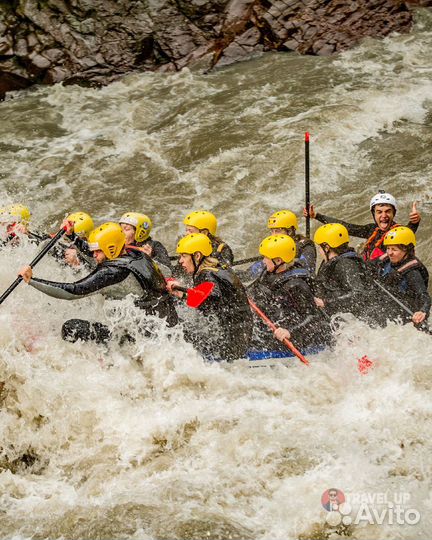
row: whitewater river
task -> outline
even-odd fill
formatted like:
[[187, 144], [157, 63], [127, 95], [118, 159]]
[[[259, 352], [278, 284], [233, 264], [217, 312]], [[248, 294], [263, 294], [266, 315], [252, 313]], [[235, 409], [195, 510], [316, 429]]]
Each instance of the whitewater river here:
[[[309, 368], [294, 360], [291, 368], [249, 369], [243, 361], [236, 365], [207, 365], [179, 335], [169, 340], [162, 326], [153, 342], [142, 339], [126, 348], [64, 343], [59, 334], [64, 319], [76, 317], [107, 321], [113, 327], [129, 325], [127, 305], [110, 306], [97, 297], [76, 302], [54, 300], [23, 284], [0, 307], [0, 537], [18, 539], [243, 539], [337, 538], [346, 535], [359, 539], [428, 538], [431, 530], [432, 406], [431, 338], [409, 326], [372, 330], [353, 320], [343, 326], [334, 351], [320, 354]], [[154, 219], [154, 233], [173, 253], [185, 214], [200, 207], [216, 212], [221, 234], [239, 257], [256, 255], [259, 242], [267, 234], [266, 219], [274, 211], [288, 207], [300, 214], [304, 197], [304, 131], [311, 132], [311, 197], [320, 211], [361, 223], [370, 222], [368, 201], [381, 188], [399, 198], [399, 219], [405, 223], [413, 200], [418, 200], [423, 217], [418, 236], [418, 255], [432, 269], [431, 240], [432, 186], [432, 13], [420, 10], [414, 33], [368, 42], [335, 58], [300, 57], [294, 54], [271, 54], [207, 74], [186, 70], [176, 74], [134, 74], [101, 90], [55, 85], [12, 95], [0, 107], [0, 206], [15, 201], [31, 206], [34, 228], [54, 232], [67, 212], [88, 210], [98, 223], [119, 217], [125, 211], [144, 211]], [[0, 287], [3, 291], [15, 277], [18, 267], [32, 259], [38, 248], [23, 242], [20, 247], [0, 252]], [[345, 507], [344, 524], [332, 528], [320, 497], [329, 487], [341, 490], [352, 508]], [[35, 270], [35, 276], [75, 281], [76, 276], [47, 256]], [[362, 378], [356, 369], [356, 359], [366, 354], [377, 362], [374, 370]]]

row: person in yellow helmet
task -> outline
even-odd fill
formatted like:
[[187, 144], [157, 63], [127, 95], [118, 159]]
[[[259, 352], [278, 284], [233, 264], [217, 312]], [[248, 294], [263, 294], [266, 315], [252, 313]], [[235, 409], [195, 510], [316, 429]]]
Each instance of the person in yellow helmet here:
[[[306, 268], [309, 272], [311, 276], [315, 275], [317, 254], [315, 245], [313, 241], [298, 233], [298, 222], [297, 217], [291, 210], [281, 210], [272, 214], [268, 219], [267, 226], [270, 230], [272, 235], [277, 235], [281, 234], [290, 236], [295, 241], [296, 247], [296, 256], [297, 262]], [[263, 261], [257, 261], [245, 270], [239, 270], [237, 273], [243, 282], [249, 282], [258, 277], [265, 268]]]
[[150, 236], [152, 228], [152, 221], [147, 215], [135, 212], [127, 212], [122, 215], [119, 222], [126, 236], [126, 241], [128, 246], [135, 246], [155, 260], [159, 264], [168, 269], [168, 272], [164, 271], [164, 275], [171, 274], [171, 269], [172, 265], [169, 256], [168, 252], [164, 245]]
[[0, 209], [0, 242], [2, 246], [11, 245], [18, 245], [22, 234], [37, 244], [49, 238], [49, 236], [33, 231], [29, 229], [31, 214], [28, 207], [20, 204], [12, 204]]
[[[194, 286], [207, 282], [213, 283], [214, 287], [210, 296], [197, 308], [202, 318], [192, 324], [188, 320], [184, 321], [184, 329], [185, 339], [193, 344], [196, 349], [207, 359], [232, 361], [237, 358], [245, 357], [249, 344], [252, 328], [252, 316], [244, 288], [239, 279], [233, 271], [212, 257], [213, 247], [210, 239], [207, 235], [200, 233], [192, 233], [179, 240], [176, 251], [179, 255], [179, 262], [185, 274], [192, 277]], [[174, 290], [175, 285], [179, 285], [179, 281], [173, 280], [168, 283], [168, 288], [172, 294], [180, 297], [184, 294]]]
[[282, 210], [276, 212], [269, 217], [267, 226], [271, 231], [271, 235], [280, 234], [285, 234], [289, 236], [295, 241], [296, 247], [296, 258], [300, 264], [306, 268], [310, 273], [311, 275], [315, 275], [317, 254], [314, 242], [306, 237], [298, 233], [298, 222], [297, 217], [291, 210]]
[[212, 257], [216, 258], [222, 263], [229, 265], [232, 265], [234, 258], [233, 252], [227, 243], [223, 241], [220, 237], [216, 236], [217, 228], [217, 220], [215, 215], [208, 211], [200, 210], [189, 213], [184, 219], [183, 222], [186, 227], [186, 234], [199, 233], [207, 235], [211, 241], [212, 247]]
[[325, 310], [330, 316], [337, 313], [348, 312], [367, 322], [373, 322], [373, 306], [371, 302], [375, 294], [364, 260], [349, 245], [350, 238], [346, 227], [338, 223], [330, 223], [322, 226], [317, 229], [314, 236], [315, 243], [319, 246], [319, 250], [323, 260], [319, 268], [315, 282], [316, 296], [316, 304]]
[[[172, 299], [168, 293], [166, 287], [165, 279], [155, 263], [145, 254], [135, 251], [128, 251], [126, 247], [126, 238], [118, 223], [108, 222], [96, 228], [89, 234], [88, 245], [93, 254], [97, 266], [89, 275], [78, 281], [70, 283], [63, 283], [46, 280], [33, 277], [32, 270], [29, 266], [22, 268], [19, 273], [28, 284], [51, 297], [67, 300], [76, 300], [98, 292], [109, 298], [120, 299], [132, 293], [135, 297], [135, 305], [144, 310], [146, 314], [158, 316], [166, 320], [168, 325], [173, 327], [177, 322], [177, 316]], [[65, 340], [74, 342], [80, 339], [86, 341], [91, 340], [101, 343], [109, 341], [112, 336], [107, 326], [80, 319], [71, 319], [64, 323], [62, 329], [62, 335]]]
[[389, 300], [385, 314], [386, 318], [392, 320], [399, 318], [406, 322], [412, 321], [416, 325], [420, 325], [429, 317], [431, 306], [431, 299], [428, 289], [429, 277], [428, 270], [415, 254], [416, 236], [410, 228], [400, 226], [388, 231], [383, 242], [387, 252], [372, 263], [370, 267], [375, 267], [377, 275], [380, 281], [400, 302], [411, 310], [414, 315], [410, 316], [396, 303]]
[[292, 340], [299, 348], [318, 347], [331, 343], [331, 334], [327, 321], [315, 304], [311, 283], [310, 272], [300, 263], [295, 258], [297, 250], [296, 244], [293, 238], [284, 234], [277, 234], [266, 237], [260, 244], [259, 251], [266, 269], [247, 289], [248, 293], [256, 303], [278, 327], [273, 336], [266, 325], [264, 325], [260, 318], [256, 318], [251, 346], [253, 350], [280, 351], [286, 352], [285, 346], [276, 342], [275, 338], [281, 342], [286, 338]]

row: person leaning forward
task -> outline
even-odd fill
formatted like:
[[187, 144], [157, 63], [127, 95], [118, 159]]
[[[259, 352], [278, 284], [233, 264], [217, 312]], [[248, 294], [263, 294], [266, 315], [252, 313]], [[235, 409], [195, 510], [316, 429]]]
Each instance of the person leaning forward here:
[[256, 318], [252, 342], [252, 349], [278, 350], [285, 351], [285, 346], [277, 342], [275, 338], [281, 342], [286, 338], [292, 340], [297, 347], [301, 348], [327, 345], [331, 344], [331, 334], [329, 325], [323, 314], [315, 304], [311, 283], [310, 272], [298, 261], [293, 262], [296, 252], [296, 243], [289, 235], [273, 235], [266, 238], [261, 242], [259, 251], [263, 258], [265, 268], [261, 275], [247, 289], [249, 294], [257, 304], [278, 327], [273, 335], [260, 319]]
[[[96, 268], [87, 276], [73, 283], [65, 283], [50, 281], [33, 277], [31, 267], [27, 266], [21, 269], [19, 273], [29, 285], [54, 298], [69, 300], [76, 300], [99, 292], [110, 298], [121, 299], [132, 293], [137, 297], [134, 302], [136, 306], [144, 310], [146, 314], [158, 316], [165, 319], [169, 326], [174, 326], [177, 322], [177, 316], [172, 299], [167, 291], [165, 280], [159, 269], [149, 256], [141, 252], [125, 249], [126, 238], [119, 224], [108, 222], [90, 232], [88, 245], [97, 264]], [[62, 334], [63, 339], [74, 342], [80, 339], [87, 341], [91, 340], [102, 343], [110, 340], [112, 336], [107, 326], [101, 324], [79, 319], [72, 319], [63, 323]]]
[[[184, 320], [184, 330], [185, 340], [191, 343], [204, 358], [217, 361], [224, 360], [231, 361], [235, 359], [245, 357], [248, 348], [252, 330], [252, 317], [245, 290], [236, 274], [229, 268], [224, 266], [216, 259], [210, 256], [213, 250], [210, 238], [206, 235], [199, 233], [193, 233], [186, 236], [179, 241], [176, 251], [179, 255], [179, 262], [184, 272], [193, 278], [194, 287], [208, 281], [213, 283], [214, 287], [210, 295], [197, 309], [199, 317], [194, 320], [192, 324], [188, 321]], [[180, 284], [176, 279], [167, 283], [169, 292], [181, 298], [183, 293], [176, 291], [175, 286]]]
[[[399, 225], [394, 220], [398, 208], [396, 199], [390, 194], [381, 191], [370, 200], [370, 209], [374, 222], [364, 225], [358, 225], [346, 222], [339, 219], [321, 214], [315, 211], [313, 204], [310, 206], [309, 213], [306, 208], [302, 211], [305, 217], [309, 216], [325, 224], [330, 223], [339, 223], [346, 227], [349, 234], [353, 236], [366, 239], [361, 254], [365, 261], [373, 260], [384, 254], [383, 243], [385, 235], [389, 230]], [[420, 223], [421, 217], [414, 201], [409, 217], [408, 227], [415, 233]]]
[[324, 308], [327, 314], [331, 316], [340, 313], [348, 312], [359, 318], [371, 324], [375, 324], [375, 304], [376, 293], [364, 261], [349, 245], [350, 238], [346, 226], [337, 223], [332, 224], [326, 224], [318, 228], [314, 236], [315, 243], [319, 245], [321, 255], [323, 260], [319, 268], [315, 282], [316, 303], [318, 307]]

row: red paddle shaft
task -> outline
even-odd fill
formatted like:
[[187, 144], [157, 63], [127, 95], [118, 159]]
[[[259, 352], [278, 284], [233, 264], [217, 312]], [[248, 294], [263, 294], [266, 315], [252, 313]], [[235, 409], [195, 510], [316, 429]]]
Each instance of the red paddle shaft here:
[[[252, 308], [262, 319], [273, 332], [278, 328], [276, 326], [263, 312], [251, 299], [248, 299], [249, 303]], [[284, 345], [302, 362], [310, 367], [310, 362], [306, 359], [298, 349], [294, 346], [292, 342], [285, 338], [283, 341]]]

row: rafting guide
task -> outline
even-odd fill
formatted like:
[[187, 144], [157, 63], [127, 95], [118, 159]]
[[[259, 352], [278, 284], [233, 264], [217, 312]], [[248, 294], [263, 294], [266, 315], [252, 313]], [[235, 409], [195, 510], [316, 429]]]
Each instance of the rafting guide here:
[[330, 488], [323, 492], [320, 503], [327, 512], [325, 519], [326, 523], [332, 527], [367, 524], [374, 525], [416, 525], [420, 522], [421, 516], [420, 511], [410, 506], [411, 494], [406, 492], [383, 492], [345, 493], [335, 488]]

